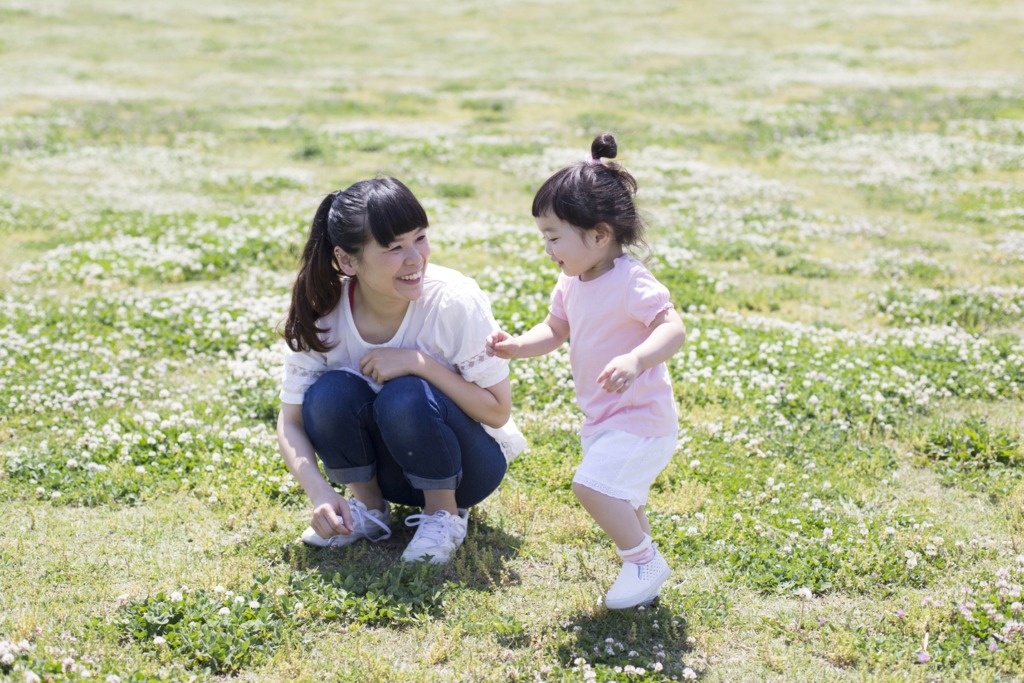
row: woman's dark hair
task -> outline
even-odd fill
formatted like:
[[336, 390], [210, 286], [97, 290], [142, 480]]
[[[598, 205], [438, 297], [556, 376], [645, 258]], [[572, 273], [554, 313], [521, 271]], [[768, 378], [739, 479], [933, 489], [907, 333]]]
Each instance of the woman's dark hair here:
[[388, 176], [355, 183], [346, 189], [329, 194], [321, 203], [313, 219], [307, 241], [300, 258], [299, 270], [292, 291], [291, 305], [284, 324], [283, 335], [290, 348], [295, 351], [311, 350], [324, 352], [332, 348], [319, 337], [327, 330], [317, 327], [317, 321], [336, 307], [341, 297], [341, 274], [333, 253], [336, 246], [348, 254], [358, 258], [366, 244], [372, 239], [382, 246], [388, 246], [397, 236], [428, 226], [428, 219], [425, 211], [412, 192], [400, 181]]
[[611, 133], [602, 133], [593, 140], [591, 147], [591, 159], [572, 164], [558, 171], [545, 182], [534, 197], [532, 211], [534, 218], [549, 213], [581, 230], [590, 230], [602, 222], [610, 226], [617, 242], [623, 246], [644, 245], [644, 224], [633, 201], [638, 188], [634, 177], [620, 165], [613, 162], [601, 163], [602, 158], [614, 159], [617, 154], [617, 142]]

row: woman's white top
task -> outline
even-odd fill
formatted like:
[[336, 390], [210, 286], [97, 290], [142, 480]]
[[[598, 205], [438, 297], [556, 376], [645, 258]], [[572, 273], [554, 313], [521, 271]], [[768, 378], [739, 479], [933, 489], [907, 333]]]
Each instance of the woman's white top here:
[[[317, 326], [325, 330], [319, 337], [331, 347], [327, 352], [286, 350], [280, 400], [284, 403], [301, 405], [306, 390], [324, 373], [331, 370], [344, 370], [360, 376], [377, 392], [382, 387], [359, 372], [359, 361], [370, 351], [377, 348], [415, 349], [428, 354], [441, 365], [483, 388], [493, 386], [509, 376], [508, 361], [485, 354], [485, 339], [498, 328], [487, 298], [474, 280], [452, 269], [430, 264], [425, 272], [422, 296], [411, 303], [397, 332], [389, 341], [379, 344], [368, 343], [362, 339], [354, 323], [349, 296], [350, 279], [343, 279], [339, 305], [318, 321]], [[482, 425], [486, 432], [498, 442], [508, 462], [525, 449], [527, 441], [511, 418], [505, 425], [497, 429]]]

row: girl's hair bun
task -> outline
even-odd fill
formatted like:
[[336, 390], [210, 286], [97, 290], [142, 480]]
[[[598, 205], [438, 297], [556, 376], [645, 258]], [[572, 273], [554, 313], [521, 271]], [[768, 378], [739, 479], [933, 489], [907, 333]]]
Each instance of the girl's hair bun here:
[[595, 159], [599, 159], [603, 158], [614, 159], [617, 154], [617, 143], [614, 136], [610, 133], [606, 132], [600, 134], [594, 138], [591, 147], [591, 156]]

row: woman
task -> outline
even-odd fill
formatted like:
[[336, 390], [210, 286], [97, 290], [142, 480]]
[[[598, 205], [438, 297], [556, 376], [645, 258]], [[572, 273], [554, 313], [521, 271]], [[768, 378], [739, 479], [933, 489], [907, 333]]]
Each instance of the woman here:
[[[343, 545], [363, 539], [375, 541], [390, 537], [391, 503], [422, 507], [422, 513], [409, 516], [405, 524], [419, 527], [401, 558], [406, 561], [446, 562], [466, 536], [468, 508], [480, 502], [499, 486], [509, 462], [526, 444], [511, 418], [511, 393], [507, 362], [485, 354], [485, 339], [497, 328], [487, 299], [473, 280], [447, 268], [429, 264], [426, 212], [409, 189], [395, 178], [379, 178], [360, 182], [326, 197], [316, 212], [302, 256], [284, 332], [290, 351], [286, 354], [278, 429], [279, 446], [286, 464], [313, 502], [312, 520], [302, 539], [315, 546]], [[314, 453], [320, 457], [329, 481], [345, 485], [352, 497], [346, 501], [321, 474]]]

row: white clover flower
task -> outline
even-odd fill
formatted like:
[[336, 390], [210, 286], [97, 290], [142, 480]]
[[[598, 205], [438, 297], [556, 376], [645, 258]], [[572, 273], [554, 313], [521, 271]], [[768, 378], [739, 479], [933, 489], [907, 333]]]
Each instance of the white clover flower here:
[[231, 611], [229, 607], [225, 606], [223, 606], [218, 610], [218, 614], [222, 616], [224, 616], [229, 615]]
[[166, 644], [166, 640], [164, 637], [160, 636], [155, 636], [153, 640], [153, 643], [158, 646], [160, 646]]
[[171, 601], [175, 602], [179, 602], [183, 600], [183, 594], [178, 591], [174, 591], [169, 596]]
[[248, 604], [249, 607], [253, 609], [257, 609], [260, 607], [260, 603], [256, 600], [251, 600]]

